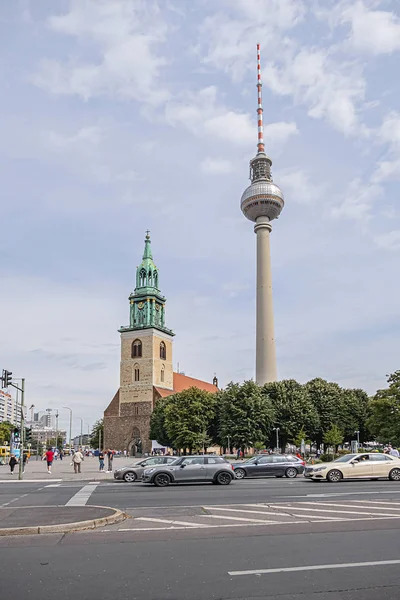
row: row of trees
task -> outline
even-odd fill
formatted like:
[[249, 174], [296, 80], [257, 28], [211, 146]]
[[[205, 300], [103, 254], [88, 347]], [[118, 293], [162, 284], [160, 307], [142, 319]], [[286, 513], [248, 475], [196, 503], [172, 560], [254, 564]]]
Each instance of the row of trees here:
[[232, 383], [216, 394], [193, 388], [159, 400], [152, 415], [150, 437], [175, 449], [198, 450], [210, 444], [217, 444], [226, 448], [242, 448], [264, 446], [275, 447], [275, 428], [279, 428], [280, 447], [284, 448], [288, 442], [299, 446], [302, 439], [316, 443], [318, 447], [329, 442], [330, 437], [344, 441], [355, 439], [355, 432], [359, 432], [360, 441], [370, 439], [371, 400], [362, 389], [345, 389], [336, 384], [317, 378], [303, 385], [291, 379], [259, 386], [250, 380], [242, 384]]

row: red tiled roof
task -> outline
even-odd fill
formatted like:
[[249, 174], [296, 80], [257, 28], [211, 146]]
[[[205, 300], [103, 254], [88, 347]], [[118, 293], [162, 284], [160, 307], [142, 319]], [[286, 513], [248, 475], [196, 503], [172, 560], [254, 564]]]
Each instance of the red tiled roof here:
[[208, 392], [215, 393], [219, 390], [215, 385], [205, 382], [179, 373], [173, 372], [173, 379], [174, 389], [172, 390], [164, 389], [166, 388], [155, 387], [155, 390], [159, 393], [161, 397], [166, 397], [175, 393], [194, 387]]

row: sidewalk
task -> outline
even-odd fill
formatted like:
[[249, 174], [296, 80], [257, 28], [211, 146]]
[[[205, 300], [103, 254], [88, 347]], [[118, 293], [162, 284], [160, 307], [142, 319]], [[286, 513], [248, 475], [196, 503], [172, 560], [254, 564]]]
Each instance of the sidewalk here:
[[122, 511], [106, 507], [88, 506], [45, 506], [41, 507], [16, 507], [0, 508], [0, 536], [41, 534], [46, 533], [62, 533], [99, 527], [116, 523], [125, 519], [125, 515]]
[[[113, 480], [113, 473], [99, 472], [99, 461], [97, 457], [86, 457], [81, 466], [81, 474], [75, 474], [70, 457], [65, 457], [62, 461], [58, 460], [53, 462], [51, 475], [47, 473], [47, 465], [45, 461], [37, 460], [33, 456], [26, 466], [23, 480], [30, 481], [39, 481], [43, 480], [50, 481], [54, 480], [59, 481], [84, 481], [88, 480], [93, 481]], [[8, 465], [2, 465], [0, 468], [0, 483], [5, 481], [9, 482], [18, 481], [18, 465], [16, 466], [14, 474], [11, 475]], [[113, 470], [126, 465], [132, 465], [140, 460], [132, 457], [118, 457], [113, 459]]]

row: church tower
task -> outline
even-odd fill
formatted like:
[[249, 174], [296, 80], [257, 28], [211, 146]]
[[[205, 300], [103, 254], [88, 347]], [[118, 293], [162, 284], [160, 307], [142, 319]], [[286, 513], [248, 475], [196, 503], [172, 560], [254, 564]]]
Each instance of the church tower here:
[[105, 433], [105, 439], [118, 439], [119, 446], [123, 446], [132, 454], [152, 451], [149, 436], [150, 417], [154, 407], [154, 388], [171, 393], [174, 385], [173, 378], [172, 344], [174, 333], [165, 326], [165, 298], [161, 293], [159, 287], [159, 271], [153, 260], [150, 236], [147, 230], [142, 261], [136, 270], [136, 287], [129, 297], [130, 307], [130, 318], [128, 326], [122, 326], [119, 330], [121, 342], [120, 383], [118, 403], [119, 404], [118, 417], [123, 417], [118, 421], [119, 431], [107, 437], [107, 427]]

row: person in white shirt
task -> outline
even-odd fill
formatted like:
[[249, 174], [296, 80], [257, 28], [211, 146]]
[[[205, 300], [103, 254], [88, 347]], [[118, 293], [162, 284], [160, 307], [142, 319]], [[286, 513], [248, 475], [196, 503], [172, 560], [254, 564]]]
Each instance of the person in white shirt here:
[[399, 451], [391, 446], [389, 446], [389, 454], [395, 457], [399, 458], [400, 456]]
[[84, 459], [84, 458], [80, 448], [79, 450], [75, 452], [72, 458], [72, 460], [74, 468], [74, 472], [77, 473], [81, 473], [81, 464]]

